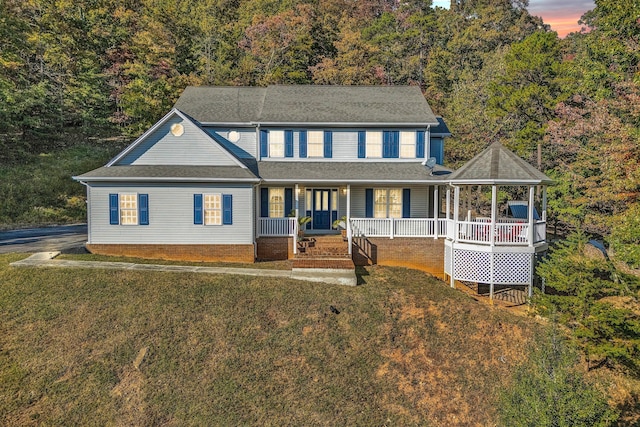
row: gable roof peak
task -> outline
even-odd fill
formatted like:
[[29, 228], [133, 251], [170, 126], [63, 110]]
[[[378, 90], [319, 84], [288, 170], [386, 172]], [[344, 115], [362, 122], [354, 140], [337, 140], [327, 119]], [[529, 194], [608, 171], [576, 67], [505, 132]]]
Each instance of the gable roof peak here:
[[452, 184], [491, 184], [514, 185], [526, 185], [549, 184], [554, 183], [551, 179], [520, 157], [502, 145], [499, 141], [494, 142], [452, 174], [449, 179]]

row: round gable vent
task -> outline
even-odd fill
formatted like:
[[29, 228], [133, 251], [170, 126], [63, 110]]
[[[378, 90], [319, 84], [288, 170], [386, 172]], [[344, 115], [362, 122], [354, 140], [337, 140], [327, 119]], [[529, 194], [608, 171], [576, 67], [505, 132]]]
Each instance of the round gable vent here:
[[173, 135], [177, 137], [181, 136], [184, 132], [184, 128], [182, 124], [176, 123], [172, 125], [171, 124], [170, 130]]
[[228, 140], [231, 142], [238, 142], [240, 138], [240, 133], [234, 130], [228, 133]]

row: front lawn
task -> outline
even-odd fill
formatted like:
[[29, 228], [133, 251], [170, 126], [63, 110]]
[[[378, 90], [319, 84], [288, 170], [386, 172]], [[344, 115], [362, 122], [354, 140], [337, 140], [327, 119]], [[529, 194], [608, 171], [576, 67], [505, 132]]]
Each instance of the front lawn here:
[[1, 255], [0, 260], [0, 425], [265, 425], [491, 425], [496, 423], [496, 400], [500, 387], [508, 381], [514, 366], [526, 360], [525, 346], [539, 328], [531, 320], [487, 307], [423, 273], [399, 268], [369, 268], [363, 278], [364, 284], [355, 288], [271, 278], [150, 272], [67, 269], [20, 269], [7, 266], [20, 255]]

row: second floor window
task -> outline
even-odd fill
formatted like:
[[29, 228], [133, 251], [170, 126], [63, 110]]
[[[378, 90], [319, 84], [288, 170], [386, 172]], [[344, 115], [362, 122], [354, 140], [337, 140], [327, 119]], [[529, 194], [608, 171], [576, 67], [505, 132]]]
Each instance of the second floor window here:
[[278, 130], [272, 130], [269, 134], [269, 157], [273, 157], [278, 158], [284, 157], [284, 144], [285, 140], [284, 135], [284, 131]]
[[378, 131], [366, 131], [366, 158], [382, 158], [382, 132]]
[[399, 136], [400, 140], [400, 158], [416, 158], [416, 131], [401, 131]]
[[307, 131], [307, 157], [324, 157], [324, 131]]

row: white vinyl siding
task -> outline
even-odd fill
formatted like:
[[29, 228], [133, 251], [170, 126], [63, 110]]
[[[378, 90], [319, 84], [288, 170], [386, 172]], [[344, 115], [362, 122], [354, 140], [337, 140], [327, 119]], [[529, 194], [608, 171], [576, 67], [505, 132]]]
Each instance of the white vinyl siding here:
[[138, 217], [137, 194], [126, 193], [124, 194], [119, 194], [120, 225], [138, 225]]
[[400, 131], [400, 158], [416, 158], [416, 143], [417, 135], [415, 131]]
[[284, 158], [284, 130], [273, 130], [269, 132], [269, 157], [274, 158]]
[[[142, 141], [116, 164], [121, 165], [200, 165], [223, 166], [232, 166], [237, 164], [230, 154], [201, 130], [191, 123], [182, 120], [179, 116], [175, 116], [159, 127]], [[173, 135], [170, 130], [173, 124], [182, 124], [185, 132], [180, 136]]]
[[[93, 244], [252, 244], [255, 223], [253, 190], [250, 185], [182, 184], [174, 184], [110, 185], [95, 183], [89, 187], [89, 242]], [[153, 220], [146, 227], [115, 227], [110, 224], [109, 194], [122, 193], [149, 194], [149, 200], [153, 200], [150, 212]], [[194, 194], [228, 194], [233, 196], [233, 224], [216, 227], [205, 227], [194, 223]]]
[[[382, 135], [383, 135], [381, 131], [366, 131], [366, 158], [382, 158]], [[357, 155], [357, 146], [356, 148], [356, 157]]]
[[221, 194], [204, 194], [203, 206], [204, 208], [204, 225], [222, 225], [222, 205]]

